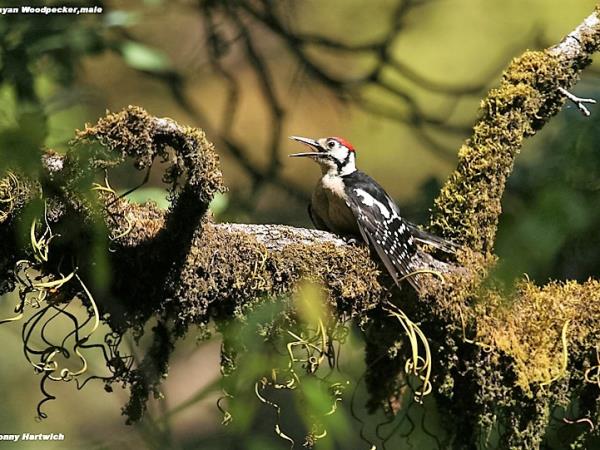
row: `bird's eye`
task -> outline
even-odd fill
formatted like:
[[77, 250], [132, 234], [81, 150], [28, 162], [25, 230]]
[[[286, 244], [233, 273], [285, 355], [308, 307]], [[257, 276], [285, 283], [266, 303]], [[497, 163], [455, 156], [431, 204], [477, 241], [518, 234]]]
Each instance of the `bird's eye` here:
[[334, 140], [329, 140], [327, 144], [328, 148], [333, 149], [335, 147], [336, 143]]

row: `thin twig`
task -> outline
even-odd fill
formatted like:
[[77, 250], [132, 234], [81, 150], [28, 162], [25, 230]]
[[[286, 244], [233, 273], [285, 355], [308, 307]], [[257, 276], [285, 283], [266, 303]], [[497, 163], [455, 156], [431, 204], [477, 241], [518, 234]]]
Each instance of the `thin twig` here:
[[591, 98], [583, 98], [576, 96], [565, 89], [561, 87], [556, 88], [565, 96], [575, 104], [585, 117], [590, 117], [591, 113], [584, 104], [596, 104], [596, 100]]

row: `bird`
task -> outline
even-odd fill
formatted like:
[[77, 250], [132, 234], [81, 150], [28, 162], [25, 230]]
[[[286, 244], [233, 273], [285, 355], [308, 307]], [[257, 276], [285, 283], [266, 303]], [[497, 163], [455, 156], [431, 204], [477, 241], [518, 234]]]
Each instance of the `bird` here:
[[311, 158], [320, 165], [322, 175], [313, 191], [308, 208], [310, 219], [316, 228], [367, 243], [376, 253], [398, 287], [406, 279], [418, 293], [422, 290], [422, 278], [416, 274], [431, 271], [433, 267], [444, 267], [444, 263], [433, 259], [431, 255], [419, 250], [417, 243], [425, 244], [447, 253], [455, 253], [458, 245], [422, 230], [401, 216], [399, 207], [381, 185], [368, 175], [356, 168], [356, 149], [349, 141], [340, 137], [327, 137], [315, 139], [298, 136], [290, 136], [291, 139], [310, 147], [312, 151], [292, 154], [288, 156]]

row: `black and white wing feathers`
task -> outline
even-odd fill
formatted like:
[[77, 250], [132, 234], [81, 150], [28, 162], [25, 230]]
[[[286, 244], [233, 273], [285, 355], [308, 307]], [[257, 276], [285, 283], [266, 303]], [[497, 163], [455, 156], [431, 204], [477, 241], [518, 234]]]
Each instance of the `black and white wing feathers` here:
[[355, 215], [362, 237], [375, 251], [398, 286], [404, 277], [419, 292], [419, 285], [416, 278], [408, 275], [419, 269], [415, 266], [417, 251], [409, 226], [400, 216], [398, 207], [382, 188], [373, 180], [361, 172], [360, 176], [366, 180], [357, 179], [347, 185], [347, 204]]

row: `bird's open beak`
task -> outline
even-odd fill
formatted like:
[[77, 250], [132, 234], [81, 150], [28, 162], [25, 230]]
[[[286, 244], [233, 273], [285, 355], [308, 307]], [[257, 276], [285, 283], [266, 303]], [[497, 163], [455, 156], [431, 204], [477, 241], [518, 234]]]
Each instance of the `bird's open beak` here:
[[313, 148], [315, 150], [311, 152], [306, 152], [291, 154], [288, 156], [293, 157], [317, 157], [321, 156], [318, 151], [319, 145], [316, 140], [309, 138], [297, 136], [291, 136], [288, 138], [302, 143]]

